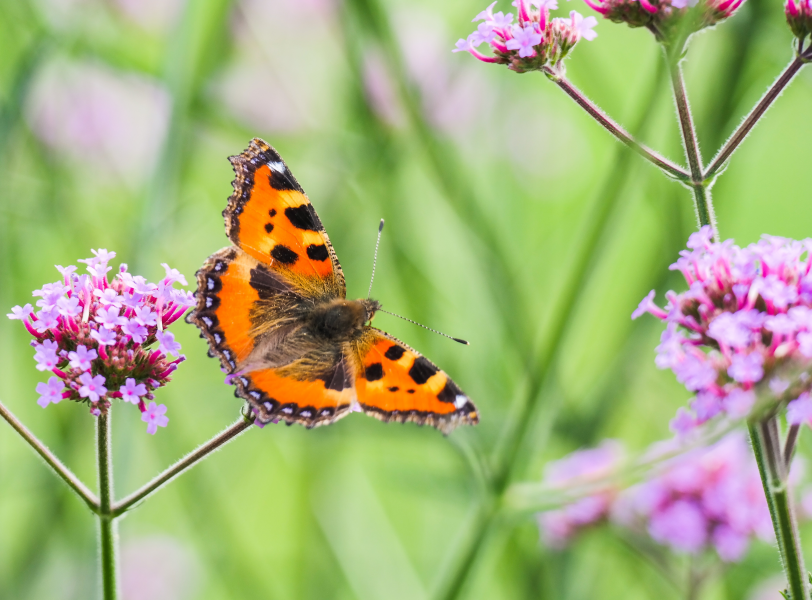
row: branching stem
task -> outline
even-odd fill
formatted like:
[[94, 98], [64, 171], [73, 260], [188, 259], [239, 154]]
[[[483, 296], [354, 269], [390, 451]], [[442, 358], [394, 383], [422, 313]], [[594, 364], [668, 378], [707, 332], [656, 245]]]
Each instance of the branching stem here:
[[552, 70], [546, 69], [545, 73], [568, 95], [603, 127], [619, 141], [635, 151], [641, 156], [659, 168], [668, 175], [673, 178], [684, 181], [690, 180], [691, 174], [681, 167], [670, 161], [655, 151], [636, 141], [634, 137], [621, 126], [613, 120], [566, 78], [555, 74]]
[[700, 226], [710, 225], [713, 229], [714, 237], [718, 242], [719, 238], [709, 189], [704, 182], [701, 154], [686, 92], [680, 64], [667, 54], [666, 59], [669, 63], [673, 90], [683, 143], [690, 170], [690, 180], [688, 184], [693, 193], [695, 205], [696, 216]]
[[705, 172], [703, 179], [706, 181], [711, 179], [716, 175], [747, 136], [756, 124], [795, 76], [806, 62], [802, 57], [798, 55], [784, 70], [731, 136], [713, 160]]

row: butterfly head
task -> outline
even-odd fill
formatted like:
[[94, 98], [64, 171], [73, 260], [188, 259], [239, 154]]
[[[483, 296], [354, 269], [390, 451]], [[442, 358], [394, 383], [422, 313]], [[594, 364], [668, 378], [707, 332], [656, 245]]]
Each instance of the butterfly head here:
[[359, 300], [365, 311], [365, 317], [364, 322], [366, 323], [371, 322], [375, 315], [377, 311], [381, 308], [381, 304], [377, 300], [369, 299]]

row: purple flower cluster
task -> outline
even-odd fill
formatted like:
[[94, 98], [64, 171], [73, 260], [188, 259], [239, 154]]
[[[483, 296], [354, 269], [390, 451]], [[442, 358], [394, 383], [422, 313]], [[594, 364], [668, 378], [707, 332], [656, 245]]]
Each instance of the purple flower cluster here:
[[[561, 62], [580, 39], [592, 40], [598, 35], [593, 30], [598, 21], [593, 17], [586, 18], [572, 10], [569, 18], [550, 18], [550, 9], [558, 9], [557, 0], [514, 0], [513, 5], [517, 7], [518, 18], [514, 24], [514, 13], [493, 12], [494, 2], [474, 18], [473, 22], [482, 21], [474, 32], [464, 39], [459, 39], [453, 52], [467, 51], [480, 61], [507, 65], [511, 69], [519, 73], [551, 67], [560, 67]], [[483, 43], [489, 44], [493, 52], [492, 56], [484, 55], [477, 48]]]
[[[613, 22], [625, 23], [632, 27], [645, 27], [652, 31], [660, 42], [669, 43], [675, 35], [693, 32], [711, 26], [731, 16], [745, 0], [584, 0], [586, 4]], [[686, 27], [682, 19], [687, 17], [692, 21]]]
[[812, 33], [812, 0], [786, 0], [785, 9], [785, 15], [788, 23], [793, 33], [798, 39], [803, 40]]
[[[549, 546], [555, 548], [563, 548], [575, 534], [584, 528], [603, 520], [607, 517], [619, 489], [610, 482], [591, 490], [591, 494], [558, 509], [539, 513], [538, 521], [544, 542]], [[597, 480], [607, 479], [623, 461], [624, 455], [622, 446], [614, 440], [606, 440], [598, 448], [579, 450], [560, 460], [549, 463], [545, 468], [544, 481], [552, 489], [571, 489], [581, 485], [592, 486]]]
[[635, 319], [647, 311], [668, 324], [657, 349], [656, 365], [660, 368], [671, 368], [680, 382], [697, 395], [690, 401], [691, 412], [680, 409], [671, 424], [672, 430], [681, 435], [721, 413], [736, 419], [748, 415], [756, 401], [755, 385], [763, 381], [777, 400], [789, 400], [788, 419], [793, 424], [812, 423], [812, 401], [807, 393], [812, 384], [807, 375], [791, 378], [791, 374], [808, 366], [812, 355], [812, 279], [810, 254], [812, 239], [800, 241], [765, 235], [760, 242], [741, 249], [730, 240], [720, 243], [711, 243], [711, 227], [704, 227], [689, 238], [688, 247], [671, 267], [684, 275], [690, 289], [680, 294], [671, 291], [666, 294], [669, 303], [664, 310], [653, 303], [654, 291], [649, 293], [632, 315]]
[[180, 345], [166, 328], [180, 317], [195, 301], [192, 293], [174, 288], [174, 282], [188, 285], [182, 274], [164, 264], [166, 275], [158, 284], [149, 283], [143, 277], [131, 275], [123, 263], [112, 282], [108, 280], [109, 262], [116, 254], [101, 248], [93, 251], [94, 257], [78, 261], [86, 264], [88, 275], [78, 275], [76, 266], [56, 266], [63, 278], [32, 292], [39, 310], [35, 311], [30, 304], [14, 307], [8, 318], [21, 320], [34, 339], [36, 369], [54, 373], [47, 382], [37, 384], [38, 404], [43, 407], [68, 399], [88, 404], [92, 415], [106, 414], [113, 397], [138, 406], [151, 434], [168, 423], [165, 406], [151, 402], [155, 390], [170, 381], [170, 375], [186, 357], [179, 355]]
[[[592, 490], [589, 495], [563, 508], [539, 514], [538, 520], [543, 538], [548, 545], [559, 548], [567, 544], [577, 532], [588, 526], [608, 521], [636, 532], [647, 534], [657, 542], [681, 553], [697, 554], [712, 547], [723, 561], [733, 562], [742, 559], [753, 536], [766, 540], [772, 539], [772, 526], [757, 467], [742, 432], [734, 432], [712, 446], [680, 455], [662, 463], [649, 480], [620, 492], [614, 480], [621, 462], [622, 450], [613, 440], [596, 449], [579, 451], [551, 465], [544, 480], [553, 488], [572, 487], [593, 479]], [[645, 457], [655, 459], [678, 449], [676, 440], [654, 444]]]
[[[757, 466], [743, 433], [734, 432], [712, 446], [680, 456], [667, 462], [655, 477], [622, 493], [613, 506], [612, 518], [615, 523], [639, 530], [644, 529], [655, 541], [681, 553], [696, 554], [712, 546], [721, 559], [727, 562], [735, 562], [744, 557], [753, 536], [768, 541], [773, 537], [772, 525]], [[666, 442], [654, 450], [660, 452], [672, 443]]]

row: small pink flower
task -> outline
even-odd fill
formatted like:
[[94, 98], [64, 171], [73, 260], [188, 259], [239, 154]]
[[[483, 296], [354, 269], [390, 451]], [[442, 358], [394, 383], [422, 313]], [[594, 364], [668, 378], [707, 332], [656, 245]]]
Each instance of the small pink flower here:
[[518, 56], [525, 58], [535, 56], [536, 52], [534, 46], [540, 44], [542, 39], [542, 35], [536, 31], [532, 24], [525, 25], [527, 26], [514, 25], [512, 29], [513, 37], [505, 43], [507, 48], [513, 50], [518, 50]]
[[82, 371], [88, 371], [91, 367], [91, 361], [97, 358], [98, 355], [95, 349], [89, 349], [89, 351], [85, 345], [78, 345], [75, 351], [68, 352], [68, 357], [70, 360], [69, 366], [75, 369], [79, 369]]
[[99, 308], [94, 319], [98, 323], [104, 327], [111, 330], [127, 323], [127, 319], [123, 316], [119, 316], [120, 309], [113, 306], [108, 307], [110, 308]]
[[47, 383], [38, 383], [36, 387], [36, 392], [41, 395], [37, 402], [42, 408], [46, 408], [51, 403], [59, 403], [62, 399], [62, 393], [65, 387], [64, 381], [57, 377], [50, 377]]
[[594, 16], [584, 17], [579, 13], [575, 11], [570, 11], [570, 17], [572, 22], [572, 26], [579, 34], [583, 38], [588, 41], [594, 40], [598, 34], [593, 30], [597, 25], [597, 20]]
[[147, 433], [154, 435], [157, 431], [157, 427], [166, 427], [169, 420], [165, 415], [167, 408], [164, 404], [158, 405], [154, 402], [150, 402], [150, 403], [146, 410], [142, 414], [142, 420], [148, 424], [147, 429]]
[[85, 372], [80, 375], [79, 381], [83, 385], [78, 389], [80, 397], [87, 398], [92, 402], [98, 402], [100, 398], [107, 393], [107, 388], [104, 386], [106, 378], [101, 375], [92, 376], [91, 373]]
[[147, 390], [145, 384], [136, 384], [136, 380], [132, 378], [127, 378], [124, 386], [121, 386], [119, 390], [124, 401], [137, 405], [139, 402], [141, 397], [147, 394]]
[[117, 337], [115, 333], [110, 329], [103, 327], [98, 330], [91, 330], [90, 334], [91, 338], [97, 341], [99, 345], [103, 346], [108, 345], [112, 345], [116, 343]]

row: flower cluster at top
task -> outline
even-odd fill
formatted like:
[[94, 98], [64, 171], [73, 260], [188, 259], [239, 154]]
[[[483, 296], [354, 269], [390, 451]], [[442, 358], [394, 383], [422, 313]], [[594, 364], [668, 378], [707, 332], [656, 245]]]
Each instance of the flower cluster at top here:
[[44, 408], [65, 399], [86, 403], [94, 417], [106, 413], [114, 397], [138, 406], [150, 435], [168, 423], [165, 404], [155, 405], [153, 392], [170, 381], [170, 375], [186, 357], [179, 354], [180, 345], [166, 328], [195, 303], [193, 293], [172, 287], [176, 281], [187, 286], [184, 275], [164, 264], [166, 275], [158, 284], [148, 283], [143, 277], [131, 275], [123, 263], [111, 283], [106, 275], [112, 268], [107, 265], [116, 253], [100, 249], [92, 251], [95, 257], [78, 261], [85, 263], [88, 274], [78, 275], [76, 266], [56, 267], [62, 275], [61, 281], [47, 284], [31, 294], [37, 298], [38, 312], [29, 304], [14, 307], [8, 318], [21, 320], [32, 337], [38, 371], [54, 373], [47, 382], [37, 384], [38, 404]]
[[583, 0], [592, 8], [613, 22], [627, 24], [631, 27], [647, 27], [661, 43], [669, 44], [676, 39], [684, 39], [690, 34], [706, 27], [712, 26], [729, 17], [737, 10], [744, 0]]
[[[593, 17], [586, 18], [572, 10], [569, 18], [550, 18], [550, 9], [558, 9], [557, 0], [514, 0], [513, 5], [517, 7], [518, 19], [514, 24], [514, 14], [493, 13], [494, 2], [474, 18], [473, 22], [482, 21], [466, 39], [459, 39], [453, 52], [465, 51], [484, 62], [504, 64], [518, 73], [547, 68], [561, 69], [561, 62], [581, 38], [592, 40], [598, 35], [593, 30], [598, 21]], [[483, 43], [489, 44], [493, 52], [492, 56], [484, 55], [477, 48]]]
[[[620, 450], [615, 442], [593, 450], [579, 451], [557, 463], [558, 467], [576, 462], [580, 465], [576, 470], [579, 474], [591, 469], [603, 473], [606, 482], [590, 495], [564, 508], [539, 514], [538, 520], [543, 538], [554, 547], [563, 547], [584, 527], [608, 521], [639, 534], [646, 534], [658, 543], [680, 553], [697, 554], [712, 547], [723, 561], [732, 562], [742, 559], [752, 538], [772, 539], [772, 525], [757, 466], [743, 434], [735, 431], [712, 446], [689, 452], [663, 462], [645, 482], [621, 491], [611, 483], [613, 469], [620, 470]], [[646, 454], [646, 458], [653, 459], [678, 449], [675, 440], [655, 444]], [[794, 468], [790, 481], [796, 480], [798, 473]], [[568, 482], [559, 480], [554, 485], [560, 487]]]
[[786, 0], [785, 9], [785, 15], [790, 28], [795, 36], [799, 39], [803, 41], [808, 35], [812, 34], [812, 0]]
[[755, 386], [761, 382], [778, 401], [788, 401], [787, 419], [791, 424], [812, 423], [812, 399], [809, 394], [812, 381], [803, 371], [812, 358], [812, 239], [798, 241], [766, 235], [759, 242], [742, 249], [729, 240], [719, 243], [712, 242], [712, 229], [707, 226], [690, 236], [687, 246], [671, 269], [681, 271], [690, 289], [680, 294], [671, 291], [666, 294], [668, 304], [664, 310], [653, 302], [655, 291], [651, 291], [632, 314], [633, 319], [647, 312], [668, 323], [657, 349], [656, 366], [673, 370], [679, 382], [696, 394], [690, 403], [691, 413], [681, 408], [670, 425], [680, 435], [722, 413], [734, 419], [747, 416], [756, 402]]

